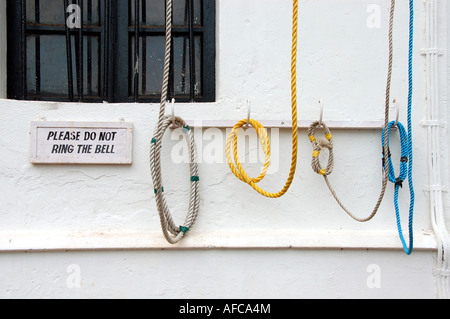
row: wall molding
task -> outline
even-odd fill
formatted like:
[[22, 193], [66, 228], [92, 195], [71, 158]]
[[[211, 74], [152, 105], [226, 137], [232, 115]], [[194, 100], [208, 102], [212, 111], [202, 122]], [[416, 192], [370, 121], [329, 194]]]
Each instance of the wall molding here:
[[[198, 250], [221, 249], [318, 249], [395, 250], [402, 251], [403, 247], [396, 231], [373, 230], [369, 231], [317, 230], [299, 231], [301, 230], [244, 231], [192, 232], [180, 244], [172, 246], [166, 242], [161, 232], [152, 231], [146, 232], [83, 232], [25, 231], [10, 232], [6, 231], [0, 232], [0, 252], [85, 251], [112, 250]], [[438, 248], [433, 233], [423, 231], [415, 233], [415, 251], [434, 251]]]

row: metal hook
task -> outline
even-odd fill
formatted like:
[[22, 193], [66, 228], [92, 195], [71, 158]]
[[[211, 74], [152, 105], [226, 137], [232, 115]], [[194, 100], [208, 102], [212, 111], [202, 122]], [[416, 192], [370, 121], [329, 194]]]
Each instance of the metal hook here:
[[251, 103], [249, 99], [247, 99], [247, 113], [248, 111], [247, 118], [247, 122], [245, 126], [244, 125], [244, 129], [246, 129], [250, 127], [251, 113]]
[[324, 113], [323, 101], [321, 99], [318, 101], [320, 108], [320, 113], [319, 124], [322, 125], [323, 125], [323, 111]]
[[398, 127], [399, 119], [400, 108], [400, 104], [397, 98], [396, 97], [393, 101], [394, 105], [395, 103], [396, 113], [396, 118], [395, 122], [394, 127]]
[[171, 129], [175, 129], [178, 128], [177, 123], [176, 125], [175, 114], [175, 99], [173, 98], [170, 103], [171, 103], [171, 112], [172, 120]]

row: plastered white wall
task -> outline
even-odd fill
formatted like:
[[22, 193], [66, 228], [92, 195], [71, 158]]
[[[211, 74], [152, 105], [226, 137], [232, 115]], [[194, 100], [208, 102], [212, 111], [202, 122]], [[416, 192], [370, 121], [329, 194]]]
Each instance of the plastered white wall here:
[[[155, 203], [148, 159], [151, 139], [156, 124], [159, 104], [74, 104], [0, 100], [0, 148], [0, 219], [1, 297], [370, 297], [435, 297], [433, 269], [436, 248], [430, 222], [427, 194], [422, 191], [427, 184], [426, 131], [419, 124], [425, 117], [424, 61], [419, 49], [424, 43], [424, 11], [421, 1], [416, 1], [416, 48], [414, 58], [415, 80], [413, 124], [414, 135], [416, 203], [415, 216], [416, 254], [405, 257], [397, 233], [393, 203], [393, 184], [389, 187], [379, 213], [370, 223], [355, 223], [337, 205], [323, 181], [310, 167], [312, 149], [305, 130], [300, 130], [298, 169], [292, 188], [286, 196], [276, 200], [263, 198], [237, 179], [230, 171], [224, 157], [225, 129], [195, 130], [197, 146], [200, 152], [201, 202], [199, 219], [181, 245], [170, 247], [163, 239]], [[370, 1], [380, 8], [380, 28], [368, 28], [368, 2], [352, 0], [300, 0], [299, 79], [299, 120], [318, 120], [318, 98], [325, 102], [324, 120], [383, 120], [387, 64], [387, 36], [389, 0]], [[176, 105], [176, 113], [187, 120], [241, 119], [247, 117], [246, 100], [252, 100], [252, 118], [290, 120], [290, 78], [291, 0], [219, 0], [217, 8], [217, 103]], [[37, 120], [58, 121], [126, 121], [134, 124], [134, 161], [132, 166], [34, 166], [29, 162], [30, 123]], [[338, 130], [333, 132], [335, 141], [335, 170], [330, 179], [343, 201], [359, 216], [369, 215], [378, 197], [381, 185], [381, 130]], [[179, 131], [166, 133], [162, 165], [167, 200], [176, 220], [182, 221], [187, 210], [189, 185], [188, 164], [181, 162]], [[397, 3], [395, 34], [395, 51], [392, 96], [406, 102], [407, 91], [408, 13], [407, 2]], [[280, 142], [273, 148], [274, 166], [261, 186], [270, 191], [280, 190], [288, 175], [291, 141], [289, 130], [273, 130], [271, 136]], [[68, 289], [66, 268], [77, 264], [83, 273], [81, 289]], [[382, 288], [369, 289], [367, 267], [374, 264], [381, 267]], [[408, 194], [404, 188], [400, 200], [404, 226], [407, 221]], [[240, 157], [254, 156], [258, 144], [251, 144], [250, 149], [240, 148]], [[262, 166], [261, 162], [245, 164], [249, 173], [257, 175]], [[170, 286], [174, 275], [187, 281], [177, 289]], [[57, 250], [30, 254], [10, 252], [26, 250]], [[392, 139], [393, 158], [398, 158], [398, 142]], [[400, 120], [406, 124], [406, 106], [403, 102]], [[88, 252], [61, 253], [57, 251], [81, 249]], [[101, 253], [101, 260], [95, 249], [111, 249]], [[181, 258], [186, 266], [181, 269], [177, 263]]]
[[281, 250], [215, 250], [195, 251], [163, 251], [79, 252], [57, 253], [1, 254], [0, 261], [2, 298], [28, 297], [33, 298], [227, 298], [375, 298], [433, 298], [434, 283], [432, 274], [425, 270], [433, 268], [434, 263], [430, 252], [421, 252], [408, 258], [393, 251]]

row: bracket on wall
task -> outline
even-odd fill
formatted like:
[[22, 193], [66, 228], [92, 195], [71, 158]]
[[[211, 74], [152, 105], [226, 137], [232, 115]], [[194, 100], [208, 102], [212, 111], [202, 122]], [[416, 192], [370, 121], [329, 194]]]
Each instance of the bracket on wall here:
[[426, 127], [430, 126], [437, 127], [445, 127], [447, 123], [445, 121], [435, 120], [422, 120], [419, 124], [421, 125], [419, 126]]
[[436, 55], [441, 56], [445, 53], [444, 52], [442, 49], [436, 48], [424, 48], [420, 50], [421, 55], [431, 55], [435, 54]]

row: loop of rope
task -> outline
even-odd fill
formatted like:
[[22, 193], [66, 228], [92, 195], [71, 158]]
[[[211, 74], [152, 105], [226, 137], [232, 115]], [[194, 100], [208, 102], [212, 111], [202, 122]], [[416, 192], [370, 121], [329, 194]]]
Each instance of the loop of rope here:
[[[348, 209], [344, 205], [339, 198], [332, 186], [328, 178], [328, 176], [334, 164], [333, 159], [332, 135], [322, 122], [322, 126], [325, 128], [327, 136], [330, 137], [329, 144], [332, 146], [328, 147], [330, 154], [330, 159], [328, 165], [327, 170], [322, 169], [318, 160], [318, 153], [313, 153], [313, 162], [312, 166], [315, 171], [319, 170], [319, 174], [323, 176], [326, 183], [329, 189], [336, 201], [341, 207], [350, 217], [359, 222], [366, 222], [372, 220], [377, 213], [384, 197], [389, 179], [388, 161], [384, 161], [384, 165], [383, 165], [385, 173], [383, 178], [382, 187], [379, 197], [371, 214], [365, 218], [360, 218], [355, 215]], [[389, 31], [389, 55], [388, 70], [386, 90], [385, 109], [385, 123], [384, 128], [387, 132], [389, 125], [389, 117], [390, 95], [391, 83], [393, 64], [393, 31], [395, 7], [396, 2], [395, 0], [391, 0]], [[383, 157], [388, 158], [389, 154], [388, 141], [388, 137], [385, 133], [383, 141]], [[320, 122], [316, 122], [311, 125], [309, 130], [313, 132]], [[310, 139], [314, 146], [315, 137], [313, 138], [314, 134], [312, 134]], [[324, 144], [322, 142], [322, 149]]]
[[[162, 230], [165, 238], [171, 244], [176, 244], [182, 239], [191, 228], [195, 222], [198, 215], [200, 199], [199, 196], [199, 179], [196, 146], [195, 147], [194, 134], [181, 117], [165, 116], [166, 103], [168, 92], [169, 79], [170, 69], [172, 33], [172, 9], [173, 5], [172, 0], [166, 0], [166, 36], [165, 49], [164, 70], [160, 109], [158, 123], [151, 143], [150, 158], [150, 163], [155, 195], [157, 210], [158, 208]], [[174, 222], [166, 201], [162, 180], [161, 167], [161, 156], [162, 140], [165, 132], [169, 126], [173, 124], [182, 128], [186, 135], [187, 140], [190, 164], [190, 180], [191, 184], [188, 214], [183, 225], [177, 226]]]
[[[236, 129], [232, 131], [227, 140], [226, 147], [227, 151], [226, 154], [228, 163], [233, 173], [242, 181], [249, 184], [255, 184], [260, 182], [265, 177], [270, 166], [270, 143], [268, 135], [266, 130], [258, 121], [254, 120], [250, 120], [249, 124], [255, 129], [258, 137], [261, 143], [262, 148], [265, 155], [265, 163], [263, 169], [261, 173], [258, 177], [254, 178], [250, 178], [243, 169], [242, 165], [240, 162], [237, 152], [237, 138], [239, 129], [245, 126], [248, 120], [241, 120], [235, 127]], [[231, 140], [233, 140], [233, 152], [234, 158], [237, 168], [233, 165], [233, 161], [231, 157], [230, 147], [231, 148]]]
[[[375, 207], [371, 214], [366, 218], [359, 218], [346, 207], [339, 198], [336, 192], [329, 181], [328, 177], [333, 172], [334, 166], [333, 137], [328, 127], [323, 122], [322, 124], [319, 121], [312, 123], [308, 130], [308, 136], [313, 146], [312, 167], [315, 172], [323, 177], [331, 193], [337, 202], [341, 207], [350, 217], [359, 222], [366, 222], [371, 220], [376, 214], [380, 206], [385, 193], [388, 179], [388, 172], [386, 172], [383, 181], [382, 190]], [[325, 147], [329, 152], [329, 160], [326, 169], [323, 169], [320, 163], [319, 156], [321, 152]], [[315, 136], [315, 130], [320, 127], [324, 127], [326, 139], [323, 139], [318, 142]], [[386, 151], [387, 147], [383, 150]], [[383, 154], [387, 154], [384, 151]]]
[[[323, 176], [327, 176], [331, 174], [333, 170], [334, 166], [333, 143], [333, 137], [327, 125], [318, 121], [310, 126], [308, 130], [308, 136], [313, 146], [312, 169], [318, 174]], [[328, 163], [326, 169], [323, 169], [320, 163], [319, 156], [324, 148], [328, 149], [329, 153], [329, 158]], [[323, 127], [325, 131], [325, 139], [321, 139], [320, 141], [317, 141], [315, 134], [316, 129], [321, 128], [319, 127]]]
[[[397, 223], [398, 233], [403, 246], [404, 250], [407, 255], [412, 255], [414, 243], [413, 230], [413, 221], [414, 215], [415, 195], [413, 181], [413, 156], [412, 133], [412, 108], [413, 86], [413, 56], [414, 22], [414, 0], [409, 0], [409, 7], [410, 14], [409, 25], [409, 48], [408, 71], [408, 77], [409, 81], [407, 118], [408, 124], [408, 133], [401, 123], [396, 123], [400, 133], [401, 147], [400, 174], [396, 179], [391, 159], [391, 158], [388, 159], [389, 165], [389, 173], [390, 181], [395, 184], [394, 193], [394, 203]], [[408, 183], [410, 194], [409, 217], [408, 223], [409, 233], [409, 248], [406, 242], [403, 233], [398, 203], [399, 189], [402, 188], [402, 184], [406, 177], [408, 178]], [[384, 145], [389, 147], [389, 137], [390, 131], [395, 122], [391, 122], [388, 128], [383, 131], [383, 135]]]
[[[396, 177], [394, 169], [390, 152], [389, 151], [388, 158], [389, 180], [393, 183], [403, 187], [402, 183], [406, 180], [408, 172], [409, 151], [408, 148], [408, 138], [406, 130], [403, 125], [399, 121], [398, 123], [394, 122], [390, 122], [387, 130], [383, 130], [382, 135], [382, 141], [384, 141], [384, 137], [387, 132], [387, 144], [390, 151], [390, 135], [393, 127], [396, 126], [399, 132], [400, 137], [401, 149], [400, 171], [398, 177]], [[383, 156], [383, 164], [386, 159]]]
[[[395, 184], [394, 193], [394, 205], [396, 214], [397, 226], [400, 238], [405, 251], [409, 255], [413, 252], [413, 211], [412, 206], [410, 206], [409, 219], [409, 248], [404, 238], [401, 224], [398, 199], [400, 188], [403, 188], [403, 182], [408, 178], [409, 180], [408, 172], [408, 168], [410, 164], [409, 158], [410, 154], [409, 141], [408, 135], [404, 126], [400, 123], [390, 122], [387, 132], [388, 142], [388, 147], [389, 147], [391, 128], [397, 126], [400, 135], [401, 149], [400, 169], [399, 176], [396, 177], [391, 155], [388, 159], [389, 165], [389, 180]], [[414, 190], [410, 187], [410, 198], [412, 204], [414, 201]], [[383, 129], [383, 140], [386, 133]]]
[[165, 132], [172, 123], [172, 116], [164, 116], [152, 141], [151, 153], [150, 157], [151, 167], [151, 171], [153, 180], [156, 202], [160, 217], [161, 225], [164, 235], [168, 242], [172, 244], [179, 242], [194, 224], [198, 215], [199, 207], [199, 182], [197, 156], [193, 132], [180, 117], [175, 117], [175, 124], [179, 127], [185, 128], [182, 131], [186, 134], [190, 164], [190, 183], [191, 181], [190, 191], [189, 208], [187, 216], [183, 225], [179, 226], [175, 224], [171, 215], [165, 198], [165, 194], [161, 175], [161, 156], [162, 140]]
[[[279, 198], [286, 194], [292, 184], [296, 170], [298, 153], [298, 134], [297, 91], [297, 58], [298, 36], [298, 0], [294, 0], [293, 7], [293, 19], [292, 42], [291, 69], [291, 93], [292, 115], [292, 157], [291, 166], [288, 178], [282, 190], [276, 193], [267, 192], [257, 185], [266, 175], [270, 161], [270, 148], [266, 130], [257, 120], [250, 120], [250, 123], [257, 133], [263, 146], [266, 159], [262, 173], [256, 178], [250, 178], [244, 170], [237, 155], [237, 136], [240, 128], [249, 123], [247, 119], [239, 121], [234, 127], [227, 139], [226, 152], [227, 159], [231, 170], [240, 180], [250, 185], [255, 191], [264, 196], [270, 198]], [[234, 157], [235, 163], [234, 165], [231, 156], [231, 142], [234, 138]]]

